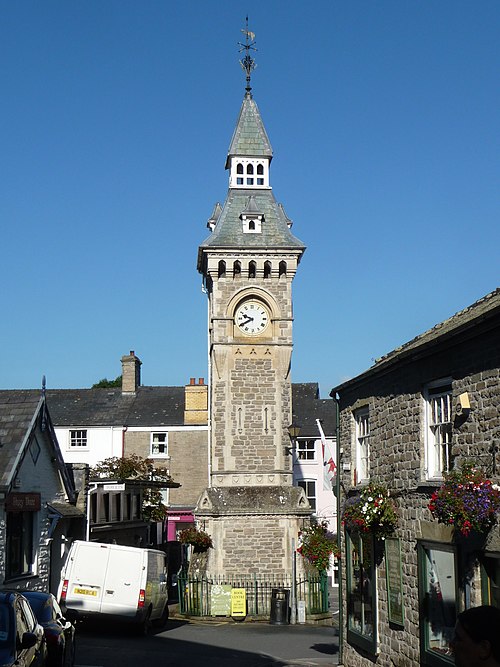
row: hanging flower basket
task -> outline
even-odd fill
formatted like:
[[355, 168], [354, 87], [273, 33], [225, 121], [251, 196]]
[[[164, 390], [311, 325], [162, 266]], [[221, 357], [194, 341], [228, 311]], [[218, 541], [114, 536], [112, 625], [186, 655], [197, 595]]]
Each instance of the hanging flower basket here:
[[460, 468], [444, 475], [445, 480], [439, 489], [432, 494], [428, 507], [438, 522], [453, 526], [455, 534], [467, 537], [473, 532], [485, 533], [495, 524], [500, 507], [500, 487], [492, 483], [484, 474], [469, 463], [465, 464]]
[[179, 534], [179, 541], [184, 544], [188, 544], [193, 546], [195, 552], [199, 553], [208, 551], [208, 549], [213, 547], [212, 539], [209, 534], [192, 526], [183, 530]]
[[328, 569], [331, 554], [340, 557], [340, 552], [336, 541], [328, 532], [328, 525], [326, 521], [319, 522], [312, 520], [312, 524], [299, 533], [299, 545], [296, 551], [310, 563], [320, 571], [324, 571]]
[[389, 490], [382, 484], [371, 483], [362, 489], [359, 495], [347, 499], [343, 511], [343, 524], [347, 529], [365, 533], [372, 533], [377, 539], [382, 539], [392, 534], [397, 526], [398, 522], [398, 515], [394, 502], [390, 497]]

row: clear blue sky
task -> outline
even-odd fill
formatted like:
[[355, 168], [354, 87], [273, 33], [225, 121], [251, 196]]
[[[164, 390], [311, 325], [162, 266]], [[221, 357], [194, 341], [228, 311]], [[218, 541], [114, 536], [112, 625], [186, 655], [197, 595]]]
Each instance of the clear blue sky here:
[[100, 379], [121, 374], [120, 357], [133, 349], [142, 360], [144, 385], [181, 385], [207, 374], [206, 300], [196, 268], [197, 248], [207, 235], [206, 222], [216, 201], [224, 201], [227, 189], [225, 158], [244, 93], [244, 75], [238, 63], [238, 46], [246, 13], [258, 43], [252, 87], [274, 150], [270, 181], [307, 250], [294, 282], [295, 342], [292, 372], [295, 382], [318, 381], [324, 397], [334, 385], [367, 369], [375, 359], [477, 300], [499, 286], [500, 3], [496, 0], [265, 1], [53, 0], [0, 0], [1, 125], [0, 190], [2, 320], [0, 388], [38, 388], [45, 373], [49, 388], [88, 387]]

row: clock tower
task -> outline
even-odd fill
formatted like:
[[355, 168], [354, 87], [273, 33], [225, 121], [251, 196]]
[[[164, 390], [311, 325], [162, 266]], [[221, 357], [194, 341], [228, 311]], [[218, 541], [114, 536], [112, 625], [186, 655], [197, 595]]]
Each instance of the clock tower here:
[[273, 155], [271, 145], [251, 90], [250, 77], [255, 64], [252, 56], [254, 35], [246, 30], [245, 56], [241, 62], [248, 82], [225, 164], [229, 174], [229, 189], [224, 205], [216, 204], [207, 224], [211, 233], [199, 248], [198, 270], [203, 276], [208, 302], [210, 405], [209, 488], [201, 495], [195, 512], [197, 520], [212, 536], [215, 548], [209, 552], [208, 571], [213, 574], [245, 574], [263, 570], [256, 557], [256, 548], [266, 554], [268, 573], [289, 574], [292, 560], [291, 545], [311, 510], [302, 489], [292, 486], [292, 461], [287, 427], [292, 421], [291, 388], [292, 322], [292, 282], [306, 246], [291, 233], [292, 223], [281, 204], [276, 201], [270, 182], [270, 167]]

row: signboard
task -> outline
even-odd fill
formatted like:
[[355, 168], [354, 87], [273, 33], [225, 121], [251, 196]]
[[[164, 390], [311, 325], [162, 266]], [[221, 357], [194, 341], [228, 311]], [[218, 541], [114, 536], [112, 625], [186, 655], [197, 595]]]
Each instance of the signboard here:
[[231, 612], [231, 585], [212, 585], [211, 590], [210, 604], [211, 616], [229, 616]]
[[7, 494], [5, 502], [5, 509], [8, 511], [22, 512], [27, 511], [40, 511], [41, 507], [41, 493], [30, 493], [14, 492]]
[[125, 484], [123, 483], [113, 483], [109, 484], [104, 484], [101, 488], [105, 491], [124, 491], [125, 489]]
[[237, 618], [242, 618], [246, 616], [246, 590], [243, 588], [233, 588], [231, 591], [231, 616]]
[[386, 576], [388, 600], [388, 614], [389, 622], [400, 626], [404, 626], [404, 610], [403, 601], [402, 578], [401, 547], [399, 538], [385, 538], [385, 545]]

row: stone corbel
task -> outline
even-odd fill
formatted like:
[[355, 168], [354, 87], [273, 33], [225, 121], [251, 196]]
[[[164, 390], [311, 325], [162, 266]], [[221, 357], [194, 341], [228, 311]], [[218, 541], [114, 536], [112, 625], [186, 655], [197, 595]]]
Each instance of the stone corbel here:
[[221, 379], [225, 373], [226, 369], [228, 353], [227, 349], [224, 345], [224, 347], [215, 347], [213, 357], [214, 363], [218, 378]]

